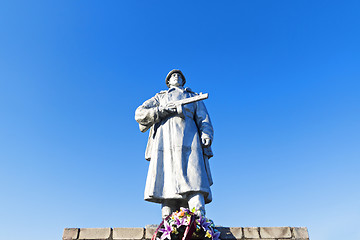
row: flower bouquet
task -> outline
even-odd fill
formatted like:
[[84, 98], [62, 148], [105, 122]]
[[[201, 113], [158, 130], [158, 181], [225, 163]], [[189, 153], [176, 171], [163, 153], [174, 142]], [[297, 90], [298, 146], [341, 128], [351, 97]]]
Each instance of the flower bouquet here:
[[164, 219], [155, 232], [151, 240], [163, 240], [167, 239], [172, 240], [189, 240], [193, 238], [196, 239], [219, 240], [220, 232], [216, 230], [213, 221], [209, 219], [202, 215], [198, 210], [194, 209], [190, 210], [186, 208], [181, 208], [180, 211], [173, 212], [171, 215]]

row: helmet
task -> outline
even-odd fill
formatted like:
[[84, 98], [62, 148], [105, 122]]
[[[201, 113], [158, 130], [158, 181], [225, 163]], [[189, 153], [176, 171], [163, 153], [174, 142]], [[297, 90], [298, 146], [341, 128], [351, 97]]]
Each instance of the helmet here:
[[182, 72], [178, 69], [174, 69], [172, 70], [168, 73], [166, 77], [166, 81], [165, 81], [167, 86], [170, 87], [169, 84], [169, 80], [172, 74], [174, 73], [178, 73], [180, 74], [183, 81], [183, 84], [182, 85], [183, 87], [186, 82], [186, 80]]

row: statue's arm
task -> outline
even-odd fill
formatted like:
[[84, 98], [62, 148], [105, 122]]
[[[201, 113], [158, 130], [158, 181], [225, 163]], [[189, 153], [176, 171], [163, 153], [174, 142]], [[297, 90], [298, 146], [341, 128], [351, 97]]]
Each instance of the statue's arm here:
[[140, 106], [136, 109], [135, 114], [135, 120], [139, 123], [141, 132], [145, 132], [148, 129], [154, 124], [156, 123], [159, 118], [158, 113], [159, 102], [158, 102], [156, 96], [146, 101]]
[[161, 119], [162, 119], [168, 116], [169, 114], [174, 112], [174, 110], [169, 108], [160, 106], [159, 100], [159, 96], [157, 95], [152, 98], [146, 101], [140, 106], [136, 109], [135, 114], [135, 120], [139, 123], [140, 131], [145, 132], [154, 124], [161, 121]]
[[212, 142], [214, 133], [213, 127], [211, 122], [210, 117], [204, 104], [202, 100], [196, 103], [196, 105], [195, 120], [199, 129], [201, 136], [200, 135], [203, 144], [206, 147], [210, 146]]

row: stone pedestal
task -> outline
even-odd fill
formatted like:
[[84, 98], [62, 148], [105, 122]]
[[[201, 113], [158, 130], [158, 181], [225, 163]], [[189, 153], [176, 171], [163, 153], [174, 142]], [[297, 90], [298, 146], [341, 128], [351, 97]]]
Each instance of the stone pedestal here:
[[[309, 240], [308, 231], [306, 227], [218, 227], [217, 229], [221, 232], [220, 239], [223, 240], [289, 240]], [[144, 228], [68, 228], [64, 229], [63, 240], [150, 240], [157, 227], [152, 226]]]

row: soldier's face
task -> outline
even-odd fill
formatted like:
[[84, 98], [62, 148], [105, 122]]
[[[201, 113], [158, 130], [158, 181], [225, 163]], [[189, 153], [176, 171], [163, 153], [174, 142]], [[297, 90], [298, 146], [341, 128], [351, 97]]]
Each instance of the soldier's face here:
[[183, 81], [181, 77], [181, 74], [177, 73], [173, 73], [170, 78], [169, 81], [169, 83], [170, 87], [175, 86], [182, 86]]

